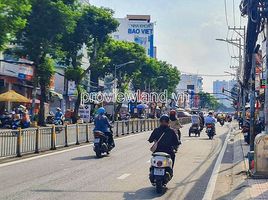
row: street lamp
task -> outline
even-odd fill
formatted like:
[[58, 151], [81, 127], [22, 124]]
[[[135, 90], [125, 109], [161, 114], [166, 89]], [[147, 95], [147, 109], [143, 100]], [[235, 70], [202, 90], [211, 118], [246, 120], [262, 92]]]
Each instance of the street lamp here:
[[235, 74], [227, 71], [225, 71], [223, 72], [232, 76], [237, 76]]
[[117, 76], [117, 70], [125, 66], [130, 64], [134, 64], [136, 62], [134, 61], [130, 61], [122, 64], [114, 65], [114, 96], [115, 98], [113, 102], [114, 105], [112, 106], [114, 107], [113, 112], [113, 121], [115, 121], [116, 105], [116, 84], [117, 80], [116, 82]]

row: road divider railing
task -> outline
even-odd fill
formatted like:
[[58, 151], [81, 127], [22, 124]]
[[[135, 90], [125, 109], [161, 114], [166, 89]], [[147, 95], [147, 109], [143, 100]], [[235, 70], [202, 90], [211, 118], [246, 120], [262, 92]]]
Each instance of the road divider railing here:
[[[58, 148], [67, 147], [71, 145], [78, 145], [82, 143], [88, 143], [93, 141], [93, 131], [94, 125], [90, 123], [86, 123], [82, 124], [77, 124], [58, 126], [41, 127], [24, 129], [10, 130], [0, 130], [0, 158], [13, 157], [20, 157], [24, 154], [35, 153], [51, 150], [55, 150]], [[114, 136], [119, 137], [123, 135], [141, 133], [139, 132], [151, 131], [159, 125], [159, 119], [133, 119], [135, 120], [120, 121], [116, 121], [113, 125], [113, 130]], [[188, 118], [179, 118], [181, 124], [185, 124], [190, 123], [191, 119], [187, 117]]]

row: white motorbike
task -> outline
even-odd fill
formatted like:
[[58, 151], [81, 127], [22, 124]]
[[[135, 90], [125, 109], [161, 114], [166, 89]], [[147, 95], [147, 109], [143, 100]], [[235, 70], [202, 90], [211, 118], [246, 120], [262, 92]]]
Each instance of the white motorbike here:
[[153, 186], [156, 186], [156, 191], [157, 193], [161, 193], [163, 192], [163, 188], [167, 186], [165, 185], [172, 179], [173, 175], [173, 171], [172, 167], [173, 163], [171, 158], [169, 154], [161, 152], [157, 152], [152, 154], [150, 171], [149, 178]]

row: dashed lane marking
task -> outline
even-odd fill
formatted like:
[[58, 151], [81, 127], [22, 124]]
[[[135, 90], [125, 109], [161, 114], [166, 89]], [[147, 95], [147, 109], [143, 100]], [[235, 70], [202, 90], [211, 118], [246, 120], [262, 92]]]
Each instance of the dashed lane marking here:
[[117, 179], [122, 180], [123, 180], [130, 176], [132, 174], [124, 174], [118, 177], [117, 178]]

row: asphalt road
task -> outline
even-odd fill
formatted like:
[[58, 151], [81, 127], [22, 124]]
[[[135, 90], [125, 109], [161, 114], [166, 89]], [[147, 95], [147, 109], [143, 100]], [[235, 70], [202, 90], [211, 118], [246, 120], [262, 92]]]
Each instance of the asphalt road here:
[[7, 166], [0, 165], [0, 200], [22, 200], [51, 199], [78, 200], [82, 199], [89, 200], [118, 200], [123, 199], [127, 200], [146, 199], [165, 199], [170, 200], [181, 199], [198, 200], [203, 198], [205, 192], [217, 158], [221, 149], [229, 129], [229, 124], [222, 127], [217, 126], [217, 134], [214, 140], [208, 140], [204, 131], [200, 138], [188, 137], [188, 130], [189, 126], [185, 126], [182, 131], [183, 137], [183, 144], [180, 148], [176, 160], [173, 179], [169, 182], [168, 187], [165, 193], [161, 195], [156, 194], [155, 188], [151, 186], [148, 178], [149, 168], [150, 153], [149, 149], [151, 145], [147, 142], [150, 132], [133, 135], [116, 140], [116, 149], [113, 150], [110, 155], [101, 159], [96, 159], [92, 147], [88, 145], [54, 154], [31, 158], [22, 162], [12, 163]]

